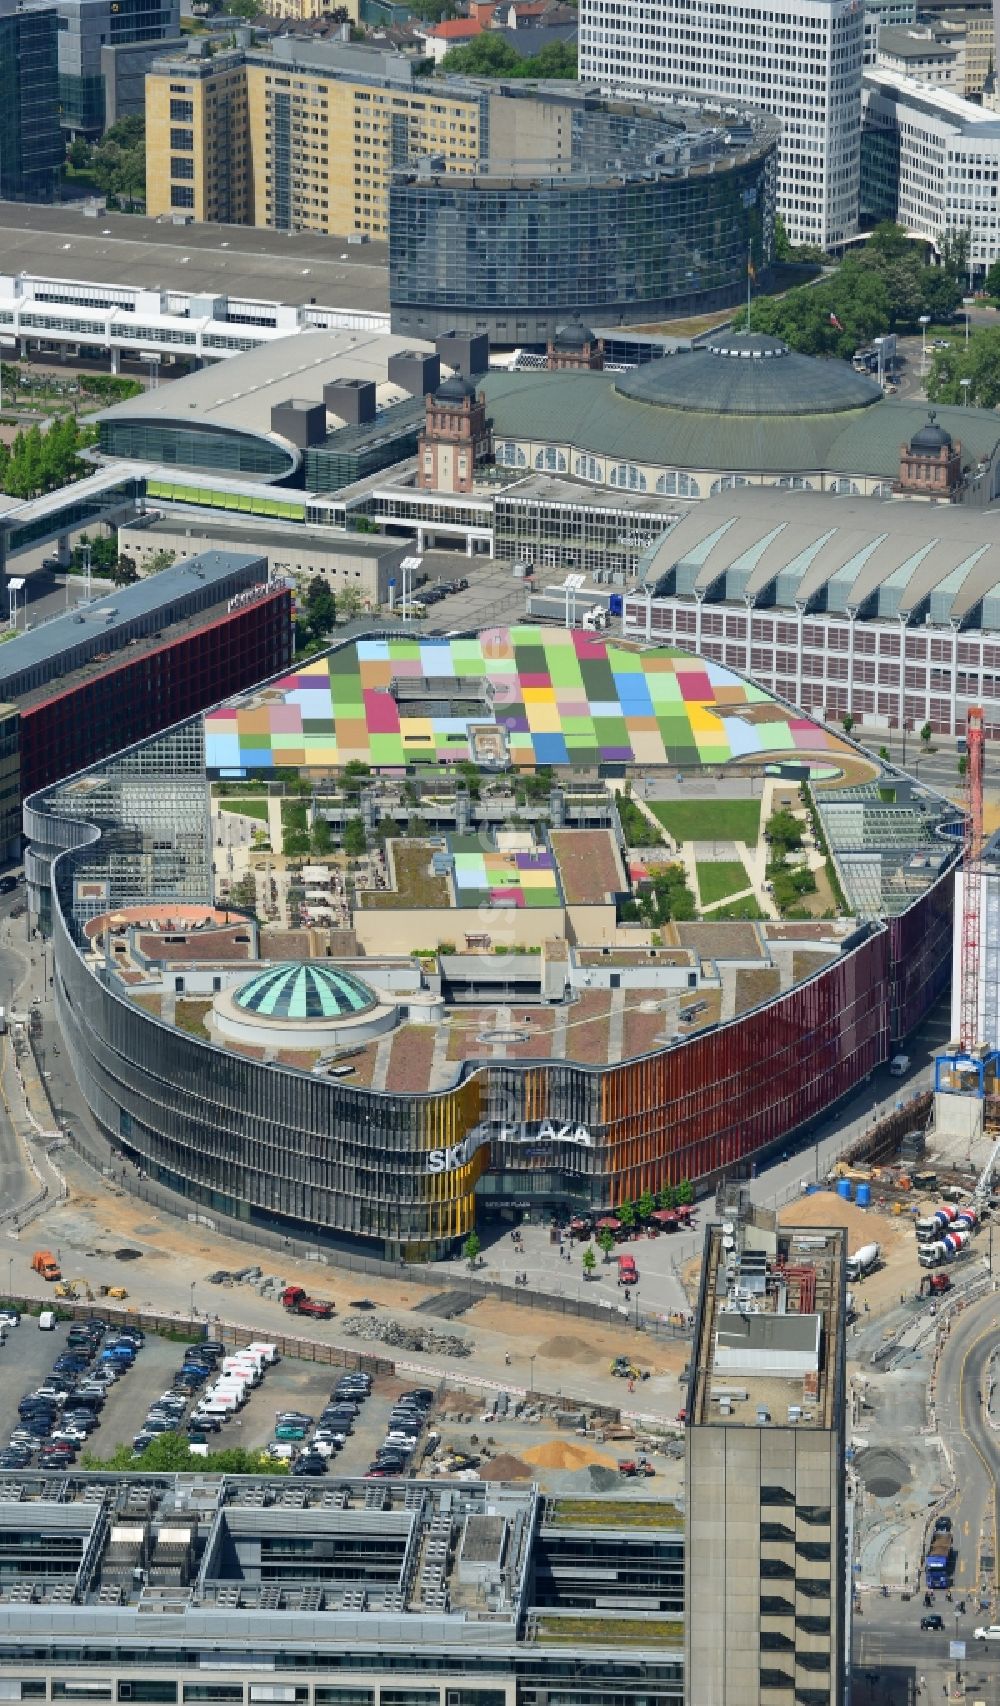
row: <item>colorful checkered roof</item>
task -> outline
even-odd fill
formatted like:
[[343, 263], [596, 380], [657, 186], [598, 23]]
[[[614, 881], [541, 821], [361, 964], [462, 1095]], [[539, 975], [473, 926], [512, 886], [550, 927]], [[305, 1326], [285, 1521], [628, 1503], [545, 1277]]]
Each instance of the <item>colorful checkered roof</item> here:
[[497, 905], [519, 908], [557, 907], [561, 904], [555, 860], [550, 850], [537, 848], [529, 851], [509, 852], [485, 846], [478, 836], [450, 835], [448, 839], [448, 848], [453, 860], [456, 901], [460, 908]]
[[[529, 769], [544, 765], [590, 768], [605, 764], [676, 765], [721, 764], [738, 757], [835, 750], [837, 739], [807, 718], [787, 711], [766, 694], [715, 662], [668, 648], [641, 651], [588, 633], [526, 625], [467, 637], [361, 639], [312, 661], [255, 696], [206, 715], [206, 763], [211, 774], [242, 774], [282, 767], [336, 768], [354, 760], [378, 769], [476, 760], [472, 729], [495, 724], [504, 731], [511, 767]], [[419, 688], [422, 698], [404, 697]]]

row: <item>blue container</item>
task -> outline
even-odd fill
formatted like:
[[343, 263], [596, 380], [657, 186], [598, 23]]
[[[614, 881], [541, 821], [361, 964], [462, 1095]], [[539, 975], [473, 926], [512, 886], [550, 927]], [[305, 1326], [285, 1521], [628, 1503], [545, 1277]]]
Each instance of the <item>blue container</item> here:
[[850, 1180], [842, 1179], [837, 1182], [837, 1195], [843, 1199], [849, 1201], [852, 1199], [852, 1184]]
[[855, 1200], [859, 1207], [866, 1208], [870, 1206], [871, 1198], [871, 1187], [867, 1182], [858, 1183]]

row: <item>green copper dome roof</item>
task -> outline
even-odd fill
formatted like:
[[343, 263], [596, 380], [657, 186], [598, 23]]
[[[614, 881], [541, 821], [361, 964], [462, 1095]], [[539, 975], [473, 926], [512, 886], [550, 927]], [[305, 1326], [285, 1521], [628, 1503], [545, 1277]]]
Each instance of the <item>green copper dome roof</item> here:
[[368, 985], [351, 973], [323, 963], [294, 962], [279, 964], [257, 974], [235, 992], [233, 1000], [237, 1007], [265, 1018], [294, 1021], [327, 1020], [351, 1017], [368, 1011], [378, 1004], [378, 997]]

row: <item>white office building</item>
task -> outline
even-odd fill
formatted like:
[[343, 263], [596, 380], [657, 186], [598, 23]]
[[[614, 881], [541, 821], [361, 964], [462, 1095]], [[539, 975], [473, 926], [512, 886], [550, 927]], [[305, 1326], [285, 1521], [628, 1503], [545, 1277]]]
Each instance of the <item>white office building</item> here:
[[980, 276], [1000, 254], [998, 195], [1000, 191], [1000, 116], [945, 88], [929, 87], [884, 68], [867, 69], [863, 81], [862, 206], [873, 218], [889, 218], [938, 245], [950, 233], [969, 232], [971, 271]]
[[782, 123], [777, 206], [792, 241], [835, 249], [858, 231], [861, 98], [865, 18], [863, 0], [762, 0], [753, 5], [731, 0], [581, 0], [579, 39], [580, 80], [598, 82], [605, 91], [650, 98], [685, 90], [757, 105], [775, 114]]

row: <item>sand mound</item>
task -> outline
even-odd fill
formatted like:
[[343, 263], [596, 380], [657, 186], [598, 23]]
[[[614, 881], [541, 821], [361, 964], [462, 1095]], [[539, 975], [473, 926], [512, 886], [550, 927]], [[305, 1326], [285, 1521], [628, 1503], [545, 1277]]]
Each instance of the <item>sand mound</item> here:
[[560, 1470], [575, 1470], [597, 1465], [609, 1468], [617, 1468], [616, 1460], [591, 1447], [573, 1441], [557, 1439], [525, 1450], [523, 1457], [526, 1462], [544, 1468]]
[[[851, 1236], [851, 1249], [876, 1239], [883, 1241], [890, 1228], [884, 1225], [885, 1218], [874, 1211], [861, 1209], [832, 1191], [822, 1191], [810, 1196], [801, 1195], [780, 1210], [778, 1218], [784, 1224], [815, 1226], [844, 1226]], [[884, 1222], [879, 1228], [873, 1227], [873, 1220]]]
[[509, 1453], [502, 1453], [480, 1468], [480, 1478], [487, 1481], [516, 1481], [533, 1479], [533, 1468], [527, 1463]]
[[575, 1361], [592, 1363], [594, 1355], [593, 1344], [580, 1337], [565, 1333], [556, 1335], [539, 1344], [537, 1355], [560, 1362]]

